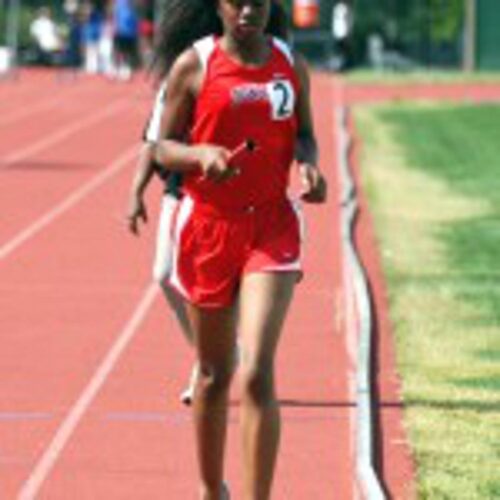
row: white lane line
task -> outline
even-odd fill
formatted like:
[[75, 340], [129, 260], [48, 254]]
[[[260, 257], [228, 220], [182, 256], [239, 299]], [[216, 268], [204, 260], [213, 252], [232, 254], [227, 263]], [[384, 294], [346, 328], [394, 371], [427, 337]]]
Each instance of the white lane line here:
[[[30, 116], [45, 110], [61, 106], [62, 102], [62, 98], [65, 99], [69, 97], [73, 100], [80, 94], [87, 90], [93, 89], [96, 86], [88, 86], [76, 89], [70, 88], [68, 92], [63, 92], [61, 98], [61, 92], [58, 90], [57, 96], [51, 99], [47, 99], [44, 97], [37, 97], [43, 101], [24, 107], [23, 109], [19, 109], [19, 105], [16, 106], [16, 110], [12, 112], [3, 114], [0, 118], [0, 127], [3, 127], [28, 116]], [[25, 98], [30, 100], [30, 97]]]
[[133, 146], [120, 156], [99, 174], [71, 194], [61, 202], [43, 215], [13, 238], [0, 247], [0, 261], [8, 256], [21, 245], [34, 236], [44, 228], [91, 193], [124, 167], [135, 157], [137, 151], [137, 147]]
[[36, 464], [31, 473], [19, 492], [18, 500], [33, 500], [54, 466], [81, 420], [115, 366], [120, 357], [138, 330], [141, 323], [145, 317], [159, 292], [159, 288], [155, 283], [151, 283], [145, 290], [132, 316], [122, 330], [81, 394], [73, 405], [48, 446]]
[[126, 101], [120, 100], [109, 105], [97, 112], [90, 115], [83, 119], [79, 118], [70, 124], [66, 124], [54, 133], [49, 135], [25, 148], [20, 149], [14, 153], [4, 157], [0, 164], [0, 168], [6, 168], [13, 164], [31, 156], [60, 142], [75, 133], [115, 113], [126, 105]]
[[6, 411], [2, 411], [0, 414], [0, 422], [22, 422], [36, 420], [47, 420], [53, 418], [53, 416], [51, 413], [43, 412], [34, 412]]
[[0, 121], [0, 127], [4, 127], [24, 118], [33, 115], [42, 111], [50, 109], [61, 105], [61, 96], [48, 100], [44, 100], [36, 104], [32, 105], [28, 108], [24, 108], [16, 111], [9, 114], [4, 115]]

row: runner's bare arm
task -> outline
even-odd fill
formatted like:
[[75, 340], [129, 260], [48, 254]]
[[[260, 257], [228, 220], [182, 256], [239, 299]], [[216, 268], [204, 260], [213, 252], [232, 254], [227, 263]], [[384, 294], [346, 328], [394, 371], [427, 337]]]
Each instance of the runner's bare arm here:
[[310, 100], [310, 82], [307, 67], [305, 61], [300, 56], [296, 55], [296, 69], [300, 84], [299, 94], [297, 100], [297, 105], [298, 128], [295, 155], [298, 165], [304, 189], [301, 196], [304, 201], [312, 203], [320, 203], [326, 201], [327, 191], [327, 185], [317, 165], [318, 159], [318, 149], [313, 124]]
[[144, 199], [144, 193], [151, 180], [154, 173], [153, 154], [153, 145], [150, 143], [143, 143], [141, 147], [137, 164], [136, 172], [133, 179], [129, 198], [129, 202], [127, 212], [127, 224], [130, 231], [134, 234], [139, 235], [139, 222], [141, 218], [145, 224], [148, 219], [146, 205]]
[[195, 102], [199, 89], [203, 73], [199, 58], [194, 49], [190, 49], [182, 54], [174, 64], [169, 75], [169, 84], [166, 96], [165, 111], [162, 118], [161, 133], [162, 140], [156, 145], [155, 157], [158, 163], [171, 170], [186, 172], [200, 169], [207, 178], [217, 180], [221, 177], [226, 177], [229, 166], [230, 152], [225, 148], [213, 145], [190, 145], [184, 142], [188, 134], [192, 119]]

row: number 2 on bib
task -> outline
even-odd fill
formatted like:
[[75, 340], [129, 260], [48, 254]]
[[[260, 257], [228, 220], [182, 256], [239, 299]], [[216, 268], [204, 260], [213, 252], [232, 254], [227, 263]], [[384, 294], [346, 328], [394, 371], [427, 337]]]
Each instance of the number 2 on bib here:
[[273, 120], [283, 120], [289, 118], [293, 113], [295, 105], [295, 93], [292, 84], [287, 80], [275, 80], [266, 85], [271, 107], [272, 116]]

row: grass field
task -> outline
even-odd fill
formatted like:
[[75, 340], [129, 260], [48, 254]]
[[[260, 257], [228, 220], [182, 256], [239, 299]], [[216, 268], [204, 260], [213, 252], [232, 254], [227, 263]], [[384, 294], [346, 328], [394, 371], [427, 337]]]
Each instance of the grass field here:
[[435, 104], [399, 104], [376, 107], [359, 107], [355, 112], [357, 126], [363, 141], [361, 165], [364, 188], [367, 193], [374, 218], [389, 291], [392, 324], [396, 338], [399, 370], [403, 377], [403, 389], [406, 406], [405, 419], [417, 463], [419, 499], [500, 499], [500, 105], [458, 106]]

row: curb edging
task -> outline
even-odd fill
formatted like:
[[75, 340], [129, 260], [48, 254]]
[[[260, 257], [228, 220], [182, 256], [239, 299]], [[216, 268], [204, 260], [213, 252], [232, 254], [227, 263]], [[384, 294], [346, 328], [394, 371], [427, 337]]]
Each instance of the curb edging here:
[[338, 142], [338, 161], [341, 189], [340, 201], [341, 209], [341, 225], [342, 247], [347, 269], [347, 278], [351, 281], [353, 298], [356, 316], [355, 322], [357, 330], [356, 335], [358, 341], [356, 375], [356, 404], [357, 410], [355, 442], [356, 446], [355, 457], [357, 479], [359, 483], [363, 497], [368, 500], [385, 500], [386, 496], [377, 475], [373, 461], [374, 453], [373, 424], [373, 397], [371, 389], [371, 358], [373, 321], [371, 303], [371, 296], [367, 276], [356, 249], [353, 234], [356, 218], [359, 212], [358, 200], [349, 162], [349, 151], [352, 139], [347, 126], [347, 108], [341, 105], [336, 108], [336, 135]]

